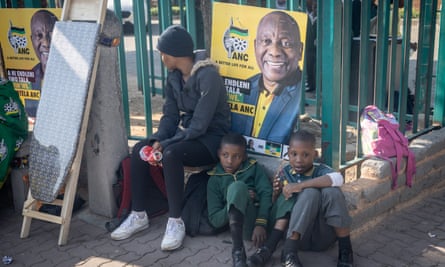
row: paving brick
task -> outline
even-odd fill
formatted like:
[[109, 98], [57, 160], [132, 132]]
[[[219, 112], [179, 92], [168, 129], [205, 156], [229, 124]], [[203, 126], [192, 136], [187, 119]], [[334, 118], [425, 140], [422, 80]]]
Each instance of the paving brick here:
[[382, 264], [384, 266], [398, 266], [396, 267], [408, 266], [395, 255], [389, 256], [380, 251], [378, 251], [370, 257], [373, 260], [377, 262]]
[[422, 230], [414, 229], [414, 227], [411, 231], [407, 231], [406, 234], [409, 236], [414, 238], [418, 240], [424, 240], [431, 241], [434, 240], [430, 238], [428, 233], [432, 232], [431, 231], [430, 229], [426, 228]]
[[353, 248], [356, 254], [362, 257], [366, 258], [372, 255], [381, 249], [384, 248], [385, 244], [374, 240], [366, 239], [366, 242], [363, 242], [358, 244], [354, 244], [354, 248]]
[[[127, 266], [125, 267], [129, 266], [128, 263], [124, 262], [116, 261], [118, 260], [112, 260], [114, 261], [107, 262], [100, 265], [102, 267], [122, 267]], [[134, 265], [129, 265], [132, 266]]]
[[[132, 264], [140, 265], [145, 266], [169, 266], [169, 264], [171, 264], [169, 257], [172, 255], [172, 252], [168, 252], [164, 252], [159, 249], [160, 250], [155, 250], [135, 260], [131, 261]], [[176, 264], [177, 261], [172, 262]], [[173, 253], [179, 252], [177, 251]]]
[[[16, 242], [12, 242], [14, 243], [14, 246], [7, 249], [7, 251], [12, 252], [14, 252], [14, 254], [25, 254], [32, 250], [32, 249], [37, 243], [30, 242], [26, 239], [16, 239]], [[13, 241], [12, 239], [11, 241]]]
[[53, 240], [47, 240], [43, 242], [41, 242], [38, 244], [39, 245], [32, 248], [33, 252], [34, 253], [38, 254], [49, 251], [55, 248], [56, 250], [57, 248], [54, 244]]
[[394, 257], [395, 255], [399, 256], [405, 251], [407, 246], [409, 246], [409, 244], [399, 240], [394, 240], [394, 241], [387, 243], [380, 249], [381, 252], [386, 255], [390, 257]]
[[[127, 264], [131, 264], [132, 261], [134, 261], [138, 260], [141, 256], [138, 255], [132, 252], [127, 252], [127, 253], [119, 255], [118, 255], [115, 257], [110, 258], [111, 262], [116, 262], [121, 263], [123, 262]], [[106, 263], [109, 264], [110, 264], [110, 262]]]
[[89, 249], [82, 245], [79, 245], [74, 247], [64, 252], [67, 254], [73, 257], [79, 258], [80, 259], [84, 259], [89, 257], [93, 255], [97, 255], [94, 250]]
[[134, 238], [137, 242], [141, 244], [145, 244], [152, 247], [159, 247], [160, 249], [160, 244], [162, 244], [158, 241], [161, 240], [163, 236], [164, 232], [164, 230], [162, 227], [162, 231], [160, 228], [156, 229], [152, 229], [151, 226], [149, 229], [144, 231], [140, 234], [134, 236]]
[[130, 239], [126, 242], [121, 244], [119, 247], [127, 251], [131, 251], [137, 254], [142, 256], [149, 252], [156, 250], [159, 247], [157, 246], [155, 247], [153, 243], [157, 244], [155, 243], [159, 242], [157, 240], [147, 244], [142, 244], [134, 240]]
[[52, 266], [56, 266], [58, 265], [54, 265], [54, 263], [49, 260], [46, 261], [33, 264], [29, 266], [38, 267], [43, 267]]
[[102, 247], [96, 247], [94, 250], [97, 255], [102, 255], [107, 257], [108, 258], [115, 258], [125, 254], [129, 252], [128, 251], [119, 247], [104, 246]]
[[387, 236], [393, 239], [394, 240], [402, 241], [410, 243], [413, 243], [417, 241], [419, 241], [410, 236], [403, 233], [398, 232], [394, 231], [388, 231]]
[[425, 240], [417, 240], [416, 242], [412, 242], [410, 246], [406, 249], [409, 251], [414, 255], [416, 255], [421, 256], [424, 252], [430, 248], [431, 244], [429, 241]]
[[32, 266], [35, 264], [42, 263], [44, 262], [50, 266], [48, 260], [44, 258], [40, 255], [35, 254], [31, 252], [27, 253], [15, 253], [7, 254], [7, 255], [12, 257], [14, 261], [14, 265], [17, 264], [21, 264], [24, 266]]
[[57, 251], [57, 248], [53, 248], [43, 252], [41, 252], [41, 256], [46, 259], [50, 259], [51, 264], [46, 266], [63, 266], [63, 265], [67, 266], [71, 266], [80, 261], [81, 261], [82, 257], [74, 257], [71, 255], [67, 253], [61, 251]]
[[385, 229], [383, 227], [381, 228], [372, 229], [374, 230], [368, 234], [367, 235], [369, 238], [370, 239], [384, 244], [389, 242], [393, 239], [391, 239], [385, 235], [381, 234], [378, 229], [383, 229], [381, 230]]
[[80, 262], [75, 266], [103, 266], [101, 265], [107, 263], [111, 262], [111, 259], [109, 259], [97, 256], [91, 256]]
[[418, 224], [419, 220], [419, 217], [415, 214], [408, 212], [400, 212], [402, 213], [398, 214], [398, 217], [403, 218], [403, 220], [407, 223], [411, 225], [415, 225]]
[[432, 261], [431, 259], [425, 257], [421, 257], [413, 259], [412, 265], [409, 266], [421, 267], [430, 266], [435, 266], [442, 267], [443, 265], [443, 258], [442, 260], [438, 262], [436, 261]]
[[[373, 267], [382, 267], [382, 264], [365, 257], [361, 257], [360, 255], [355, 255], [354, 258], [354, 262], [357, 263], [353, 266]], [[359, 263], [361, 264], [356, 264]], [[331, 265], [334, 266], [336, 265]]]

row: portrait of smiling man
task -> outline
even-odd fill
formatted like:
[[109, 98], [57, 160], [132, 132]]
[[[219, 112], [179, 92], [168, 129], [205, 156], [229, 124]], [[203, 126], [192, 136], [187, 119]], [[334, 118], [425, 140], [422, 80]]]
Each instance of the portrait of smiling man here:
[[[51, 45], [51, 38], [55, 23], [58, 19], [53, 13], [47, 10], [42, 9], [35, 12], [32, 17], [30, 22], [31, 32], [31, 39], [34, 51], [39, 61], [39, 63], [34, 66], [32, 70], [34, 73], [34, 81], [31, 85], [33, 90], [41, 90], [43, 80], [48, 59], [49, 52]], [[38, 100], [30, 99], [25, 99], [25, 106], [28, 116], [35, 117], [38, 104]]]
[[254, 116], [232, 113], [232, 130], [241, 134], [282, 144], [286, 144], [292, 132], [296, 129], [301, 102], [302, 74], [299, 64], [302, 59], [303, 47], [299, 27], [295, 19], [285, 12], [281, 11], [274, 11], [265, 15], [259, 22], [254, 43], [256, 62], [261, 72], [250, 78], [250, 94], [244, 96], [243, 103], [256, 106]]

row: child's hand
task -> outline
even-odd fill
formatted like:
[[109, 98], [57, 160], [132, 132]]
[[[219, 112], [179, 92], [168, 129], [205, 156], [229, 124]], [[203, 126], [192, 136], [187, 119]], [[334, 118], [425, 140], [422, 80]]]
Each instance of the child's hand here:
[[286, 200], [290, 198], [291, 197], [293, 193], [297, 193], [302, 191], [303, 187], [302, 189], [301, 183], [289, 183], [283, 187], [283, 194]]
[[260, 247], [265, 241], [267, 237], [266, 231], [265, 227], [261, 226], [255, 226], [252, 236], [252, 241], [253, 243], [256, 248]]
[[282, 188], [282, 183], [279, 177], [277, 175], [272, 182], [273, 189], [272, 198], [272, 202], [275, 202], [281, 192]]
[[283, 184], [282, 183], [280, 179], [281, 178], [277, 176], [277, 177], [274, 178], [273, 183], [273, 190], [274, 194], [279, 194], [281, 192]]

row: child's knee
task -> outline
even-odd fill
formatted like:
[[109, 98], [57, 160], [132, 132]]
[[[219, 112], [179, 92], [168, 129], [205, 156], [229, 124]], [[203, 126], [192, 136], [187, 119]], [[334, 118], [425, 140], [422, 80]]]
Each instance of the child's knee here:
[[305, 200], [319, 200], [321, 196], [320, 190], [316, 188], [307, 188], [300, 192], [298, 196], [298, 200], [304, 199]]
[[248, 203], [249, 199], [248, 189], [247, 185], [243, 182], [239, 182], [237, 181], [228, 186], [226, 199], [228, 204], [233, 204], [239, 209], [243, 211], [247, 208]]
[[322, 189], [322, 198], [324, 199], [335, 200], [333, 201], [344, 199], [344, 196], [341, 190], [337, 187], [328, 187]]

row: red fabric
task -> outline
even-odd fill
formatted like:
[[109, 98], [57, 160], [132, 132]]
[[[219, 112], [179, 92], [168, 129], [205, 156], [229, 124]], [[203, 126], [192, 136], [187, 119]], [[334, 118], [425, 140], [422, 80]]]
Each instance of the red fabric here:
[[119, 218], [124, 214], [130, 212], [131, 204], [131, 190], [130, 161], [130, 157], [127, 157], [122, 160], [121, 165], [123, 178], [122, 181], [122, 191], [121, 202], [117, 215], [118, 219]]
[[165, 182], [163, 174], [163, 168], [159, 166], [150, 166], [150, 174], [153, 180], [159, 189], [166, 198], [167, 198], [167, 194], [166, 189]]
[[[127, 157], [122, 160], [121, 165], [123, 178], [122, 181], [122, 190], [121, 201], [117, 215], [119, 219], [123, 214], [130, 212], [131, 208], [131, 178], [130, 157]], [[165, 183], [163, 175], [163, 171], [162, 167], [158, 166], [150, 166], [150, 174], [154, 182], [157, 186], [166, 199], [167, 197]], [[151, 214], [153, 215], [149, 217], [152, 217], [160, 215], [166, 212], [166, 210], [163, 210], [155, 214]]]

